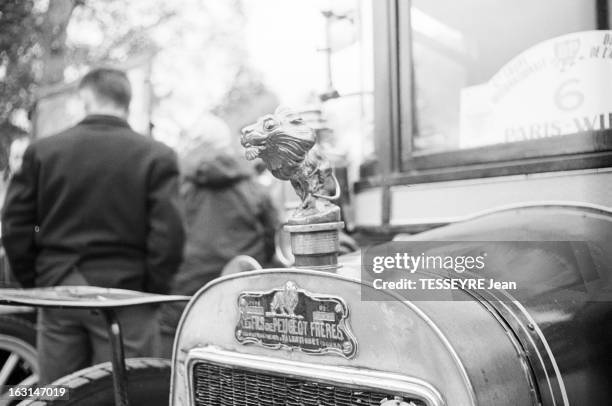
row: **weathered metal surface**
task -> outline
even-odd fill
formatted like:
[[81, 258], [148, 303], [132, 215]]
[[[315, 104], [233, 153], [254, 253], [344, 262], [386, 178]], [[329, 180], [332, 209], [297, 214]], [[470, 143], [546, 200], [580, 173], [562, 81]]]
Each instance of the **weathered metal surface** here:
[[[542, 405], [608, 404], [612, 398], [612, 352], [609, 347], [612, 340], [612, 260], [612, 212], [582, 207], [543, 205], [501, 211], [412, 236], [401, 236], [395, 240], [431, 242], [432, 249], [444, 248], [445, 241], [465, 241], [444, 251], [458, 255], [468, 252], [494, 252], [498, 266], [489, 267], [488, 272], [496, 279], [517, 281], [520, 286], [538, 286], [546, 289], [523, 290], [511, 301], [513, 293], [492, 291], [476, 297], [500, 317], [518, 339], [534, 372]], [[539, 241], [577, 241], [575, 250], [542, 250]], [[582, 252], [585, 245], [588, 252]]]
[[[397, 296], [395, 301], [373, 302], [362, 301], [362, 294], [372, 288], [366, 280], [360, 282], [360, 262], [357, 254], [341, 259], [340, 275], [303, 270], [266, 270], [214, 281], [194, 297], [181, 323], [175, 348], [172, 405], [189, 405], [191, 395], [189, 363], [215, 351], [224, 352], [221, 358], [231, 364], [233, 356], [252, 366], [294, 376], [304, 376], [309, 370], [321, 376], [340, 368], [347, 381], [356, 382], [351, 373], [367, 371], [413, 379], [431, 385], [447, 405], [544, 405], [607, 404], [612, 395], [612, 354], [609, 350], [612, 308], [610, 301], [591, 301], [585, 291], [566, 290], [568, 279], [596, 275], [603, 292], [612, 292], [612, 253], [608, 247], [612, 237], [612, 214], [606, 211], [575, 207], [557, 207], [545, 206], [502, 211], [398, 240], [428, 242], [436, 249], [454, 242], [452, 248], [457, 255], [475, 249], [480, 251], [495, 248], [498, 265], [492, 270], [499, 279], [517, 279], [527, 283], [531, 278], [550, 279], [549, 288], [517, 300], [498, 300], [501, 293], [493, 291], [486, 295], [461, 290], [463, 297], [454, 302], [409, 301]], [[290, 280], [301, 288], [319, 294], [342, 297], [350, 309], [349, 322], [360, 348], [354, 358], [316, 357], [300, 351], [240, 345], [235, 336], [235, 323], [241, 318], [234, 299], [245, 291], [269, 291], [283, 285]], [[565, 261], [562, 252], [537, 251], [538, 245], [519, 244], [512, 241], [581, 241], [589, 246], [588, 261]]]
[[311, 354], [333, 354], [352, 359], [357, 352], [357, 342], [348, 324], [349, 309], [344, 300], [338, 296], [319, 295], [299, 288], [293, 281], [287, 281], [283, 287], [265, 292], [242, 292], [237, 299], [240, 312], [240, 318], [236, 326], [236, 339], [243, 344], [256, 344], [272, 349], [286, 349], [302, 351]]
[[290, 233], [290, 238], [292, 251], [295, 261], [294, 266], [298, 268], [335, 272], [338, 267], [339, 235], [339, 230], [344, 227], [344, 222], [338, 220], [337, 222], [291, 225], [285, 225], [284, 229]]
[[[530, 373], [525, 356], [510, 332], [491, 310], [478, 301], [409, 303], [400, 299], [382, 302], [362, 301], [362, 289], [374, 289], [366, 284], [333, 274], [313, 271], [276, 269], [245, 273], [216, 280], [195, 295], [183, 316], [175, 343], [172, 391], [172, 405], [190, 406], [193, 399], [192, 368], [203, 355], [217, 350], [233, 356], [215, 360], [230, 365], [240, 359], [255, 357], [249, 368], [259, 368], [262, 372], [279, 373], [282, 364], [284, 374], [299, 377], [309, 370], [321, 377], [332, 374], [338, 383], [351, 385], [357, 382], [357, 377], [367, 373], [377, 376], [377, 382], [393, 382], [397, 379], [423, 383], [441, 395], [443, 404], [454, 406], [484, 405], [509, 406], [534, 404]], [[243, 292], [268, 292], [290, 281], [306, 291], [328, 296], [341, 296], [350, 310], [348, 321], [360, 347], [353, 358], [318, 356], [286, 348], [272, 349], [261, 346], [244, 346], [235, 337], [235, 327], [241, 317], [236, 301]], [[407, 384], [403, 388], [408, 392], [418, 390]], [[338, 368], [343, 372], [333, 374]]]

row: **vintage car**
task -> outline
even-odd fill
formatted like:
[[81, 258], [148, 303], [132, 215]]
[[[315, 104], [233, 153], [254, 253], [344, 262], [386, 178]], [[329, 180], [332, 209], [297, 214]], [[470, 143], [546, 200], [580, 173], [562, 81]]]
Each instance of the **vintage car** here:
[[[308, 405], [499, 406], [606, 405], [611, 395], [612, 359], [607, 345], [612, 338], [612, 306], [609, 299], [612, 256], [608, 248], [612, 235], [612, 212], [585, 206], [532, 205], [501, 210], [415, 235], [397, 237], [394, 243], [428, 252], [494, 252], [500, 266], [494, 266], [494, 275], [535, 287], [515, 294], [501, 289], [460, 289], [451, 300], [428, 300], [375, 289], [374, 275], [360, 268], [368, 250], [343, 256], [335, 266], [333, 253], [328, 258], [333, 271], [308, 267], [246, 271], [222, 277], [206, 285], [190, 300], [179, 325], [172, 362], [155, 359], [127, 359], [129, 405], [168, 405], [168, 382], [171, 406], [234, 405]], [[105, 405], [113, 403], [112, 370], [109, 362], [83, 370], [54, 382], [70, 389], [69, 399], [24, 400], [21, 405]], [[300, 252], [329, 251], [335, 243], [327, 244], [319, 233], [316, 244]]]
[[[594, 205], [528, 204], [494, 211], [418, 234], [395, 237], [396, 241], [337, 259], [339, 215], [329, 200], [334, 179], [323, 158], [312, 152], [308, 129], [295, 113], [281, 110], [244, 129], [242, 141], [248, 159], [260, 157], [277, 178], [290, 180], [302, 202], [288, 222], [296, 268], [259, 270], [227, 276], [210, 282], [191, 299], [183, 315], [174, 344], [170, 404], [174, 406], [229, 405], [322, 405], [487, 406], [608, 404], [612, 394], [612, 359], [606, 344], [612, 339], [611, 270], [612, 213]], [[478, 287], [463, 284], [448, 297], [380, 288], [380, 274], [368, 265], [372, 249], [388, 254], [399, 248], [427, 257], [430, 253], [443, 253], [452, 258], [472, 253], [487, 258], [486, 274], [496, 281], [510, 281], [520, 288], [506, 284]], [[410, 277], [440, 281], [471, 279], [469, 272], [447, 273], [416, 269]]]
[[[533, 206], [504, 210], [402, 239], [408, 245], [426, 241], [438, 248], [453, 244], [454, 252], [465, 248], [486, 250], [497, 244], [506, 250], [501, 254], [507, 267], [498, 271], [509, 278], [551, 279], [547, 289], [519, 300], [495, 300], [496, 291], [478, 293], [464, 289], [457, 301], [411, 301], [388, 292], [389, 300], [368, 301], [363, 298], [374, 285], [361, 277], [360, 256], [354, 254], [340, 259], [341, 266], [336, 273], [304, 269], [274, 269], [237, 274], [213, 281], [194, 296], [184, 313], [176, 339], [172, 367], [171, 406], [221, 405], [463, 405], [607, 405], [612, 394], [612, 361], [607, 345], [612, 337], [612, 307], [608, 301], [590, 300], [577, 283], [587, 275], [604, 280], [609, 294], [612, 257], [606, 246], [612, 237], [612, 213], [582, 207], [560, 206]], [[577, 264], [571, 251], [541, 249], [537, 241], [586, 241], [590, 254]], [[451, 241], [464, 241], [461, 248]]]
[[[332, 201], [338, 194], [338, 182], [324, 157], [316, 149], [315, 136], [296, 112], [281, 108], [243, 131], [242, 143], [248, 159], [261, 158], [276, 178], [289, 180], [302, 201], [285, 226], [290, 235], [295, 267], [238, 272], [212, 281], [191, 298], [179, 324], [171, 362], [155, 359], [127, 359], [127, 389], [122, 378], [122, 359], [88, 368], [53, 383], [70, 389], [65, 399], [26, 399], [21, 405], [105, 405], [113, 402], [117, 405], [166, 405], [179, 406], [238, 405], [507, 406], [606, 405], [612, 397], [612, 356], [607, 344], [612, 341], [612, 251], [612, 211], [590, 204], [525, 204], [496, 210], [417, 234], [396, 236], [395, 241], [338, 258], [341, 211]], [[393, 254], [398, 249], [424, 257], [443, 254], [452, 258], [487, 258], [482, 269], [491, 280], [508, 282], [489, 286], [477, 286], [460, 282], [474, 279], [474, 274], [451, 267], [445, 271], [414, 268], [409, 274], [413, 280], [452, 281], [456, 285], [451, 294], [442, 296], [391, 287], [380, 288], [382, 278], [371, 262], [371, 252]], [[130, 305], [142, 300], [161, 301], [172, 298], [138, 298], [127, 292], [108, 292]], [[95, 302], [98, 292], [72, 294], [91, 301], [91, 306], [117, 307], [107, 299]], [[116, 343], [118, 325], [109, 318], [109, 333]], [[391, 263], [389, 269], [401, 268], [400, 263]], [[4, 293], [5, 303], [16, 302]]]

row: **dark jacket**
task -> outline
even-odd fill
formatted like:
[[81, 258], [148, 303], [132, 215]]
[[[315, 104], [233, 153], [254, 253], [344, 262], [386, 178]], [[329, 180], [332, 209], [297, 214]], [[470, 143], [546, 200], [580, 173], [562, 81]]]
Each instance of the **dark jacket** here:
[[2, 216], [2, 241], [14, 274], [24, 287], [37, 286], [54, 286], [73, 270], [80, 272], [90, 285], [165, 293], [169, 290], [169, 284], [181, 261], [184, 236], [178, 198], [178, 169], [174, 152], [162, 144], [131, 131], [127, 122], [117, 117], [94, 115], [86, 118], [74, 127], [54, 136], [36, 141], [25, 151], [21, 173], [15, 174], [9, 187]]
[[183, 181], [181, 193], [187, 227], [187, 237], [184, 254], [185, 260], [175, 278], [172, 291], [177, 294], [193, 294], [209, 280], [219, 275], [225, 264], [237, 255], [249, 255], [264, 265], [270, 260], [274, 252], [274, 234], [277, 221], [277, 214], [263, 186], [254, 181], [251, 168], [243, 157], [229, 152], [204, 145], [192, 151], [181, 162]]
[[[252, 178], [252, 170], [243, 157], [208, 145], [203, 145], [189, 153], [181, 162], [181, 171], [183, 175], [182, 196], [187, 227], [187, 238], [183, 262], [172, 284], [172, 294], [192, 295], [209, 281], [219, 276], [222, 269], [231, 259], [238, 255], [250, 255], [263, 265], [270, 261], [274, 253], [274, 234], [278, 222], [277, 213], [265, 189]], [[166, 304], [162, 313], [163, 325], [172, 328], [177, 324], [184, 304]]]

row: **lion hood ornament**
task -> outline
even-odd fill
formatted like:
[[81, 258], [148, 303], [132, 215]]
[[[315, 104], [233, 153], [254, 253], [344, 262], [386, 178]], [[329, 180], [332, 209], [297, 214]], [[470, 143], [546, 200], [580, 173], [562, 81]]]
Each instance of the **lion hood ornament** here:
[[289, 220], [289, 224], [308, 224], [340, 221], [340, 208], [331, 202], [340, 196], [339, 184], [333, 173], [330, 163], [322, 154], [316, 144], [316, 132], [307, 125], [299, 114], [288, 108], [280, 107], [272, 114], [263, 116], [254, 124], [247, 126], [242, 130], [241, 143], [245, 150], [245, 156], [249, 161], [260, 157], [271, 174], [281, 180], [289, 180], [302, 202], [300, 206]]

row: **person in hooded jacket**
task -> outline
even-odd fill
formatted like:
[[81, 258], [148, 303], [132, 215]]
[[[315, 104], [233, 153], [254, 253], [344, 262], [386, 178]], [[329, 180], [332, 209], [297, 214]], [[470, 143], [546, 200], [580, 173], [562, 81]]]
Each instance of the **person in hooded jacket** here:
[[[279, 223], [276, 210], [265, 188], [254, 179], [255, 171], [239, 152], [238, 148], [232, 148], [230, 140], [230, 131], [224, 123], [208, 119], [205, 128], [199, 130], [185, 153], [180, 154], [179, 163], [182, 178], [181, 193], [186, 225], [186, 242], [184, 252], [184, 260], [172, 283], [171, 294], [192, 295], [207, 283], [219, 276], [224, 266], [237, 255], [248, 255], [263, 265], [270, 263], [274, 254], [274, 234]], [[185, 303], [171, 303], [163, 305], [160, 311], [163, 349], [163, 355], [170, 359], [174, 337]]]

